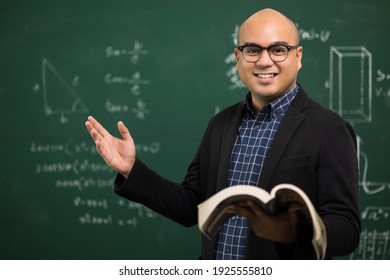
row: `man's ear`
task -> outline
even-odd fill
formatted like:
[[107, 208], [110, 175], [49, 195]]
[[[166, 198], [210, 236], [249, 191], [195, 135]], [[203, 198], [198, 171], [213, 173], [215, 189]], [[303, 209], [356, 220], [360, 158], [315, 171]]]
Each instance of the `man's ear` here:
[[239, 61], [240, 57], [239, 53], [240, 55], [240, 51], [236, 48], [235, 47], [234, 52], [236, 63], [236, 67], [237, 69], [237, 64]]
[[302, 67], [302, 60], [303, 52], [303, 48], [304, 47], [300, 46], [297, 48], [296, 55], [298, 62], [298, 69], [299, 71]]

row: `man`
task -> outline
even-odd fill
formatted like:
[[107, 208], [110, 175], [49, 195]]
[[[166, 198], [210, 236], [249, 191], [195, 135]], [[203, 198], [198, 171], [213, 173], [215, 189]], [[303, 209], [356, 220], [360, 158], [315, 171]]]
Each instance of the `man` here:
[[[326, 253], [327, 258], [351, 253], [358, 244], [360, 232], [358, 205], [358, 171], [356, 153], [356, 138], [351, 126], [334, 113], [313, 101], [297, 83], [297, 76], [300, 69], [303, 49], [299, 44], [298, 32], [294, 23], [284, 15], [272, 9], [264, 9], [251, 16], [241, 25], [238, 35], [238, 46], [235, 50], [236, 65], [240, 78], [249, 90], [245, 100], [222, 111], [212, 118], [186, 176], [182, 183], [175, 183], [161, 177], [136, 158], [133, 139], [122, 121], [117, 125], [123, 139], [113, 138], [92, 116], [86, 124], [99, 152], [108, 165], [119, 173], [115, 182], [115, 190], [119, 195], [143, 204], [161, 214], [185, 226], [191, 226], [197, 223], [197, 205], [223, 188], [239, 184], [256, 185], [267, 190], [280, 183], [290, 183], [298, 186], [308, 195], [326, 226], [328, 245]], [[248, 204], [231, 206], [230, 211], [238, 214], [224, 224], [216, 238], [209, 240], [203, 236], [201, 258], [206, 259], [308, 259], [315, 257], [311, 244], [311, 226], [300, 220], [297, 215], [298, 207], [293, 204], [287, 212], [271, 218], [254, 205]]]

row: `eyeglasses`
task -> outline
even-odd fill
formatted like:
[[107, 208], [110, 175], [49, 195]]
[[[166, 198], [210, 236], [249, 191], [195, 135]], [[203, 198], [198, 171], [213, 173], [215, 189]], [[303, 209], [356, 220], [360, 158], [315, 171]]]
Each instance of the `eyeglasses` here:
[[291, 49], [295, 49], [300, 46], [298, 45], [294, 46], [284, 45], [272, 45], [268, 47], [262, 47], [258, 45], [254, 44], [250, 44], [246, 45], [240, 46], [239, 45], [238, 50], [242, 52], [244, 59], [248, 62], [256, 63], [259, 60], [263, 50], [267, 50], [268, 53], [272, 61], [277, 62], [282, 62], [287, 59], [288, 54]]

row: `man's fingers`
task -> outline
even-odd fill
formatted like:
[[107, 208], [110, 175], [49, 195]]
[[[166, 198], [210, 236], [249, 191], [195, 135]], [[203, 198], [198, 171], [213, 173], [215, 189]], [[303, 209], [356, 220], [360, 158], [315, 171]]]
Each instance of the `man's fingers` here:
[[294, 203], [290, 205], [288, 211], [288, 215], [289, 213], [290, 218], [294, 218], [295, 220], [298, 211], [302, 210], [302, 206], [301, 205], [297, 203]]
[[93, 139], [95, 143], [98, 141], [99, 141], [103, 138], [93, 126], [88, 120], [85, 124], [87, 128], [89, 133]]
[[247, 208], [248, 206], [256, 216], [257, 218], [262, 219], [263, 219], [268, 216], [262, 209], [253, 202], [249, 200], [245, 203], [247, 204]]
[[110, 155], [110, 154], [106, 148], [103, 142], [99, 140], [98, 140], [94, 143], [96, 144], [96, 148], [98, 152], [105, 161], [106, 161], [109, 165], [113, 157], [109, 157]]
[[123, 139], [123, 140], [127, 141], [132, 139], [129, 131], [122, 121], [119, 121], [117, 127], [118, 125], [118, 129]]
[[[96, 120], [96, 119], [89, 115], [88, 120], [94, 129], [103, 137], [110, 133]], [[91, 133], [92, 131], [92, 129], [88, 129], [90, 130]]]
[[98, 136], [99, 136], [97, 131], [94, 128], [91, 122], [90, 121], [86, 121], [85, 123], [85, 127], [86, 126], [89, 133], [95, 142], [98, 140]]
[[253, 209], [248, 208], [248, 206], [244, 206], [239, 204], [236, 204], [229, 206], [228, 210], [230, 213], [234, 213], [241, 216], [248, 218], [250, 220], [251, 220], [256, 217], [255, 216], [252, 210]]

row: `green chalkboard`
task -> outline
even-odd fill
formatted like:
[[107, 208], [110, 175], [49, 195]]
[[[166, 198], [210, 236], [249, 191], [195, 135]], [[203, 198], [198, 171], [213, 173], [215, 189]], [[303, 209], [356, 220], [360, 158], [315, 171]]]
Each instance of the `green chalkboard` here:
[[390, 173], [388, 162], [390, 141], [389, 120], [390, 115], [389, 2], [384, 0], [369, 1], [357, 0], [302, 1], [290, 2], [281, 0], [265, 1], [198, 0], [134, 1], [69, 0], [33, 1], [1, 0], [0, 5], [0, 222], [0, 259], [196, 259], [200, 253], [200, 235], [197, 228], [185, 228], [137, 204], [124, 200], [113, 193], [114, 172], [108, 169], [97, 153], [84, 125], [87, 115], [93, 115], [117, 136], [116, 121], [123, 120], [130, 129], [136, 142], [139, 157], [163, 176], [176, 181], [183, 178], [209, 119], [222, 108], [243, 99], [246, 91], [239, 83], [232, 54], [238, 25], [248, 16], [261, 8], [273, 7], [287, 14], [298, 24], [304, 55], [299, 80], [314, 99], [336, 111], [352, 123], [359, 138], [359, 156], [361, 175], [361, 211], [363, 227], [360, 247], [347, 259], [390, 259]]

